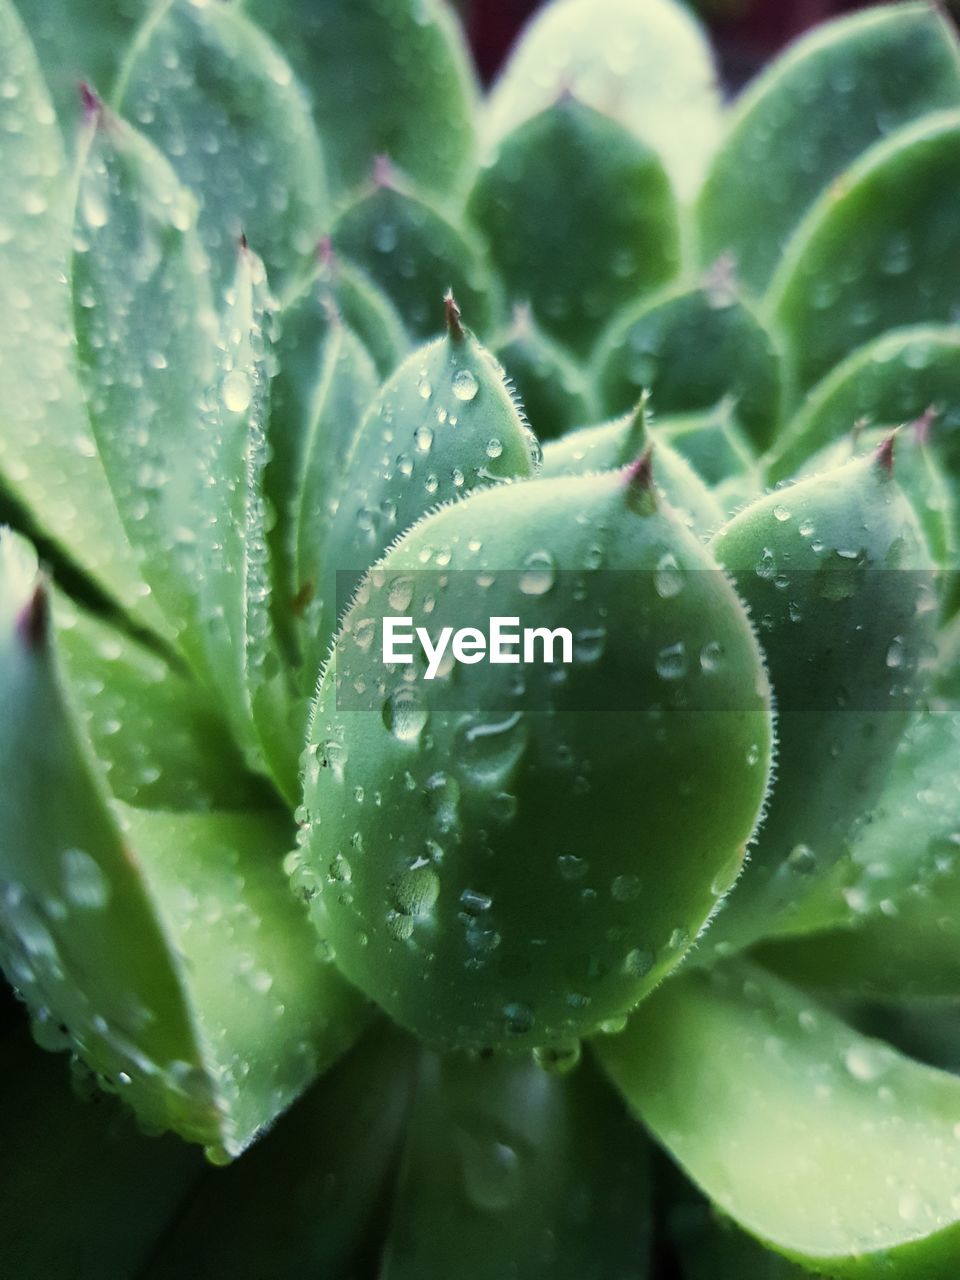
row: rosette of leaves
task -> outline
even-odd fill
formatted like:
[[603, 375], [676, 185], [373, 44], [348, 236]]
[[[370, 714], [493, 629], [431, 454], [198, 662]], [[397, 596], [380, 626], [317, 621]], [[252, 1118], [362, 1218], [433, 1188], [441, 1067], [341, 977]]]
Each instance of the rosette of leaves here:
[[[960, 1054], [956, 1026], [960, 841], [960, 222], [960, 44], [937, 5], [907, 0], [823, 26], [792, 47], [729, 105], [697, 21], [673, 0], [552, 0], [529, 25], [493, 90], [481, 93], [454, 10], [440, 0], [0, 0], [0, 339], [2, 534], [0, 541], [0, 963], [15, 995], [4, 1007], [0, 1257], [16, 1277], [564, 1278], [873, 1277], [955, 1280], [960, 1249]], [[482, 610], [575, 631], [570, 670], [465, 664], [432, 683], [383, 667], [372, 639], [389, 614], [454, 627], [480, 599]]]

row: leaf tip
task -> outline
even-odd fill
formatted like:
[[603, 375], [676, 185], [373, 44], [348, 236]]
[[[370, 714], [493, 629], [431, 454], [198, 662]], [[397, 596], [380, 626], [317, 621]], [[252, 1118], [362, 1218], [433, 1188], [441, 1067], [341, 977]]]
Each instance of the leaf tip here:
[[103, 110], [103, 102], [97, 93], [87, 81], [81, 81], [79, 85], [79, 91], [84, 117], [84, 123], [89, 124], [100, 120]]
[[465, 331], [462, 321], [462, 313], [453, 293], [452, 289], [448, 289], [444, 297], [445, 319], [447, 332], [451, 340], [458, 342], [463, 340], [465, 336]]
[[879, 445], [875, 454], [875, 464], [887, 475], [893, 475], [895, 460], [895, 448], [898, 431], [892, 431]]
[[929, 444], [935, 424], [941, 413], [941, 407], [937, 405], [929, 405], [920, 416], [908, 425], [912, 428], [917, 445], [924, 446]]
[[395, 185], [394, 167], [388, 154], [382, 153], [375, 156], [373, 168], [373, 183], [376, 189], [391, 188]]
[[643, 514], [650, 514], [657, 509], [657, 502], [653, 471], [653, 445], [649, 444], [636, 459], [626, 468], [627, 495], [629, 507]]

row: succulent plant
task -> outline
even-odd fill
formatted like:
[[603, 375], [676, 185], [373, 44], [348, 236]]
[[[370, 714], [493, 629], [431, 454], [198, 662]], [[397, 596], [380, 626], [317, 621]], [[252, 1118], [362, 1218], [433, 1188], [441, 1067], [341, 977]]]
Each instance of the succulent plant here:
[[697, 20], [674, 0], [551, 0], [531, 23], [490, 94], [481, 94], [454, 10], [441, 0], [0, 0], [0, 362], [3, 531], [0, 535], [0, 962], [40, 1048], [6, 1011], [0, 1170], [0, 1257], [11, 1276], [457, 1279], [717, 1280], [804, 1275], [956, 1280], [960, 1264], [960, 412], [960, 40], [937, 4], [906, 0], [825, 25], [798, 42], [727, 106]]

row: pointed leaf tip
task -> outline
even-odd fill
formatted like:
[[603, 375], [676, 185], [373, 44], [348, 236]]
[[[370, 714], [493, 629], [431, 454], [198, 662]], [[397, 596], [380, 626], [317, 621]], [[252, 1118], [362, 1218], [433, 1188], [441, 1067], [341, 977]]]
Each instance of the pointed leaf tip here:
[[89, 123], [99, 118], [102, 112], [103, 104], [99, 96], [88, 82], [82, 81], [79, 86], [79, 90], [84, 116], [85, 123]]
[[451, 339], [455, 341], [462, 341], [466, 335], [462, 321], [462, 314], [454, 296], [452, 290], [448, 290], [444, 297], [446, 328]]
[[875, 455], [877, 464], [888, 474], [892, 475], [894, 468], [896, 439], [898, 432], [894, 431], [884, 439], [878, 447]]
[[913, 430], [916, 443], [921, 446], [927, 445], [930, 441], [933, 428], [941, 412], [941, 407], [936, 405], [930, 405], [915, 421], [910, 424]]
[[249, 243], [245, 232], [241, 231], [238, 242], [238, 246], [241, 253], [247, 252], [249, 248]]
[[628, 466], [627, 475], [628, 486], [633, 493], [654, 494], [653, 470], [653, 459], [654, 447], [650, 443], [635, 461]]
[[45, 644], [49, 629], [50, 613], [48, 589], [43, 581], [37, 583], [29, 602], [23, 608], [17, 617], [16, 626], [17, 633], [25, 647], [33, 651], [39, 651]]
[[374, 158], [373, 175], [373, 180], [375, 187], [380, 188], [394, 186], [394, 170], [390, 157], [386, 154], [379, 154]]

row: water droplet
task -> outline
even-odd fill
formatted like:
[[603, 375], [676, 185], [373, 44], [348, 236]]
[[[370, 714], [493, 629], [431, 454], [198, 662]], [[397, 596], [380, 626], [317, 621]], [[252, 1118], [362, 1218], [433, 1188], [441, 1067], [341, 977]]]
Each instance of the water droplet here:
[[437, 902], [440, 890], [440, 879], [431, 866], [427, 865], [407, 870], [390, 885], [391, 904], [397, 915], [417, 920], [427, 917]]
[[110, 884], [105, 874], [89, 853], [79, 848], [71, 848], [64, 851], [61, 860], [64, 890], [69, 901], [76, 907], [94, 910], [101, 909], [107, 905], [110, 897]]
[[519, 581], [520, 590], [526, 595], [537, 596], [545, 594], [551, 590], [556, 580], [556, 567], [554, 559], [549, 551], [543, 550], [530, 553], [525, 557]]
[[678, 596], [683, 588], [683, 579], [681, 570], [675, 557], [672, 553], [666, 552], [658, 561], [654, 576], [655, 591], [663, 599], [669, 599]]
[[249, 407], [252, 400], [252, 390], [249, 377], [241, 370], [235, 370], [226, 376], [223, 386], [223, 399], [228, 410], [234, 413], [244, 413]]
[[515, 765], [522, 755], [527, 743], [527, 728], [522, 712], [517, 711], [501, 720], [471, 720], [461, 725], [457, 735], [457, 755], [464, 769], [479, 781], [486, 782], [498, 777]]
[[561, 1044], [545, 1047], [539, 1047], [533, 1050], [533, 1058], [541, 1068], [551, 1074], [567, 1074], [579, 1064], [582, 1052], [579, 1041], [568, 1044]]
[[522, 1167], [516, 1151], [510, 1146], [491, 1137], [488, 1131], [474, 1134], [461, 1127], [457, 1135], [464, 1189], [471, 1204], [482, 1212], [501, 1213], [519, 1200], [522, 1189]]
[[636, 948], [629, 951], [623, 961], [622, 970], [626, 976], [637, 978], [645, 978], [651, 971], [654, 964], [654, 954], [648, 949]]
[[427, 724], [428, 712], [419, 691], [411, 687], [405, 687], [396, 691], [388, 697], [383, 706], [382, 716], [385, 727], [401, 742], [410, 743], [417, 741]]
[[787, 860], [787, 867], [796, 874], [808, 875], [816, 871], [816, 856], [813, 850], [808, 844], [798, 843], [789, 854]]
[[453, 393], [458, 400], [468, 402], [475, 399], [479, 390], [479, 383], [473, 372], [468, 369], [460, 369], [455, 374], [452, 381]]
[[756, 564], [756, 575], [763, 580], [770, 580], [775, 576], [776, 570], [776, 561], [773, 551], [769, 548], [764, 548]]
[[682, 641], [661, 650], [657, 656], [656, 665], [657, 674], [663, 679], [674, 680], [682, 678], [687, 672], [687, 664], [685, 648]]
[[506, 1030], [509, 1035], [524, 1035], [530, 1032], [534, 1025], [535, 1019], [534, 1012], [530, 1006], [520, 1002], [511, 1002], [506, 1005], [503, 1011], [505, 1022]]
[[611, 894], [615, 900], [624, 903], [636, 900], [640, 895], [642, 887], [640, 878], [633, 874], [627, 874], [616, 877], [611, 884]]

